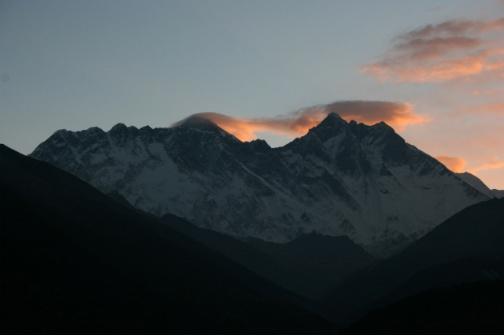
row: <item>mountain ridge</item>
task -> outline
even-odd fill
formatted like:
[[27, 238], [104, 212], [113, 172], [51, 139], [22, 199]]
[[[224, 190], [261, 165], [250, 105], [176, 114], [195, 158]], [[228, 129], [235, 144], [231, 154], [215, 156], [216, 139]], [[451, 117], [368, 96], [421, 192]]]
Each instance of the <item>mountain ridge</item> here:
[[457, 176], [466, 182], [470, 185], [477, 189], [481, 192], [491, 197], [501, 198], [504, 197], [504, 190], [491, 189], [482, 182], [478, 177], [473, 174], [469, 172], [464, 172], [460, 173], [455, 173]]
[[378, 252], [404, 246], [424, 234], [452, 214], [471, 204], [490, 198], [457, 177], [442, 164], [406, 142], [390, 127], [383, 122], [372, 126], [352, 122], [348, 123], [336, 114], [331, 113], [317, 126], [309, 130], [307, 134], [279, 148], [272, 148], [263, 141], [242, 142], [213, 123], [195, 119], [186, 119], [172, 128], [129, 127], [116, 125], [108, 133], [93, 128], [79, 132], [58, 131], [38, 146], [30, 156], [50, 163], [74, 174], [106, 193], [117, 191], [134, 206], [157, 216], [170, 213], [183, 217], [203, 228], [211, 229], [240, 237], [254, 237], [273, 242], [287, 242], [299, 236], [313, 232], [332, 236], [345, 235], [366, 248]]

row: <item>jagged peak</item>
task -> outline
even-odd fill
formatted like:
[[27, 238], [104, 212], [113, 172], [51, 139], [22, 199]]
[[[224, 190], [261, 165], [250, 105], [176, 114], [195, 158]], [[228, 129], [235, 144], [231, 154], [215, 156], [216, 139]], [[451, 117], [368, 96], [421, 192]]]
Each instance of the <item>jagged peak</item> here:
[[91, 127], [84, 131], [87, 132], [96, 133], [100, 133], [105, 132], [102, 129], [96, 126], [92, 127]]
[[251, 148], [253, 151], [258, 152], [266, 152], [270, 150], [271, 150], [271, 148], [267, 142], [265, 140], [261, 139], [256, 139], [249, 142], [245, 142], [247, 146]]
[[383, 121], [380, 122], [370, 126], [362, 124], [358, 124], [359, 132], [362, 136], [363, 135], [371, 136], [377, 138], [383, 138], [389, 140], [399, 140], [404, 143], [404, 139], [396, 133], [394, 129]]
[[362, 139], [364, 137], [368, 136], [376, 138], [386, 138], [389, 140], [396, 139], [394, 140], [400, 139], [402, 143], [404, 140], [401, 136], [397, 134], [393, 128], [386, 123], [382, 121], [373, 125], [367, 125], [362, 123], [358, 123], [352, 120], [348, 124], [351, 132], [358, 137]]
[[380, 122], [375, 124], [370, 127], [377, 129], [381, 129], [395, 132], [393, 128], [383, 121]]
[[123, 123], [119, 123], [115, 125], [110, 129], [110, 132], [115, 132], [127, 130], [129, 128]]
[[109, 134], [115, 137], [119, 136], [126, 136], [132, 134], [137, 134], [138, 130], [139, 129], [133, 126], [127, 126], [123, 123], [118, 123], [110, 129]]
[[314, 134], [323, 142], [333, 137], [337, 134], [345, 131], [350, 125], [336, 113], [333, 112], [328, 114], [326, 118], [315, 127], [311, 129], [306, 136]]
[[194, 114], [172, 125], [171, 128], [188, 129], [193, 129], [205, 132], [209, 132], [213, 133], [218, 134], [223, 137], [229, 138], [235, 141], [241, 142], [240, 140], [220, 127], [210, 119], [204, 116], [198, 114]]
[[317, 127], [320, 126], [341, 125], [346, 124], [348, 123], [336, 113], [334, 112], [330, 112], [326, 117]]
[[60, 130], [56, 130], [50, 137], [56, 136], [59, 135], [64, 135], [70, 132], [69, 130], [65, 129], [58, 129]]
[[217, 125], [216, 123], [205, 117], [198, 115], [192, 115], [172, 125], [172, 127], [176, 127], [193, 128], [205, 130], [215, 130], [220, 129]]
[[343, 128], [347, 128], [349, 124], [342, 118], [337, 114], [333, 112], [331, 112], [316, 126], [309, 131], [320, 132], [322, 129], [325, 133], [328, 129], [337, 131], [338, 130]]

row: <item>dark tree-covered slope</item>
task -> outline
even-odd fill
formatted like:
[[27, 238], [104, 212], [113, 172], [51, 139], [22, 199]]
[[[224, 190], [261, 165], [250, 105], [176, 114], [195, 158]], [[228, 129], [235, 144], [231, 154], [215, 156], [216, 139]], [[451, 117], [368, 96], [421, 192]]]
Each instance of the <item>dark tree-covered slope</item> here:
[[495, 335], [504, 333], [504, 280], [496, 281], [481, 281], [456, 285], [448, 288], [441, 288], [429, 290], [415, 295], [374, 311], [367, 316], [357, 322], [344, 332], [345, 335], [356, 334], [471, 334], [490, 334]]
[[247, 239], [246, 242], [224, 234], [210, 230], [200, 228], [174, 215], [165, 215], [160, 219], [174, 229], [187, 235], [202, 244], [216, 251], [242, 265], [259, 275], [287, 289], [310, 299], [318, 298], [329, 291], [337, 283], [354, 271], [371, 263], [375, 259], [345, 236], [337, 237], [325, 236], [313, 233], [302, 236], [297, 239], [285, 244], [268, 242], [257, 239]]
[[23, 156], [2, 145], [0, 149], [1, 259], [1, 314], [0, 326], [3, 333], [235, 333], [327, 333], [333, 331], [333, 324], [301, 307], [305, 301], [257, 276], [247, 270], [151, 218], [138, 213], [116, 202], [75, 177], [46, 164]]
[[338, 286], [322, 300], [336, 313], [346, 313], [350, 319], [361, 317], [373, 309], [431, 288], [449, 286], [455, 284], [483, 280], [495, 280], [504, 277], [504, 199], [493, 199], [466, 208], [441, 224], [432, 231], [400, 253], [363, 270]]

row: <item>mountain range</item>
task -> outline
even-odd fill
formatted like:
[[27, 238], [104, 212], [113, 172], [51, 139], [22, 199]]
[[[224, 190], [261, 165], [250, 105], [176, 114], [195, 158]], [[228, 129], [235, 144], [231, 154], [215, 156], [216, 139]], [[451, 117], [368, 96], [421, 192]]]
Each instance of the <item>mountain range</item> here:
[[107, 133], [95, 127], [81, 132], [58, 131], [26, 157], [0, 145], [1, 263], [1, 330], [6, 333], [119, 333], [123, 332], [240, 333], [335, 333], [345, 327], [348, 334], [437, 332], [441, 334], [500, 333], [504, 328], [501, 318], [504, 306], [504, 199], [471, 174], [456, 174], [405, 141], [384, 123], [368, 126], [342, 120], [337, 114], [332, 114], [305, 135], [280, 148], [271, 148], [263, 141], [242, 142], [207, 119], [191, 117], [170, 128], [138, 128], [116, 125]]
[[272, 148], [263, 140], [242, 142], [209, 120], [198, 117], [191, 117], [170, 128], [130, 127], [120, 123], [107, 132], [96, 127], [76, 132], [61, 130], [56, 132], [36, 148], [30, 156], [49, 163], [78, 177], [105, 193], [115, 192], [134, 207], [159, 217], [169, 213], [186, 219], [200, 227], [209, 229], [242, 239], [255, 238], [269, 242], [286, 243], [306, 234], [315, 233], [328, 236], [346, 236], [375, 255], [381, 256], [393, 254], [424, 235], [450, 216], [470, 205], [493, 198], [495, 194], [486, 191], [453, 173], [435, 159], [407, 143], [390, 127], [383, 122], [372, 126], [345, 121], [336, 114], [332, 113], [306, 134], [282, 147]]
[[[497, 334], [504, 330], [501, 316], [504, 310], [504, 199], [493, 199], [469, 206], [447, 220], [399, 253], [385, 260], [374, 260], [347, 238], [308, 234], [283, 245], [250, 238], [247, 243], [217, 232], [196, 227], [181, 218], [168, 214], [160, 219], [132, 208], [118, 193], [107, 196], [75, 177], [50, 165], [19, 154], [2, 145], [0, 149], [1, 277], [0, 322], [2, 333], [155, 333], [162, 332], [195, 333], [314, 334], [334, 333], [341, 329], [327, 318], [349, 325], [358, 319], [344, 334], [410, 334], [432, 332], [443, 334]], [[291, 283], [309, 286], [317, 282], [297, 274], [296, 270], [310, 271], [309, 277], [327, 277], [330, 273], [340, 273], [331, 290], [318, 299], [321, 304], [302, 298], [256, 275], [268, 275], [285, 287], [285, 275], [291, 273]], [[355, 265], [351, 271], [343, 266], [347, 262]]]

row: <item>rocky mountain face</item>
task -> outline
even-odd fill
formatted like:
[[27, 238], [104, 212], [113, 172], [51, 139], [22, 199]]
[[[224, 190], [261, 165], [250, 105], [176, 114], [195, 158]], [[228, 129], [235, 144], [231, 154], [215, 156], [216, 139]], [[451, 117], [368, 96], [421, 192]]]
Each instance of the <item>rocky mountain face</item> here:
[[467, 183], [472, 186], [478, 190], [482, 193], [490, 197], [490, 198], [497, 197], [496, 194], [485, 185], [479, 178], [472, 174], [468, 172], [464, 172], [462, 173], [455, 173], [456, 175]]
[[346, 235], [369, 251], [389, 252], [419, 238], [451, 215], [470, 205], [491, 198], [455, 175], [436, 160], [406, 142], [385, 123], [369, 126], [352, 121], [348, 123], [333, 113], [303, 136], [280, 148], [272, 148], [264, 141], [242, 142], [207, 119], [192, 117], [172, 128], [128, 127], [120, 123], [107, 132], [97, 128], [76, 132], [59, 130], [36, 148], [30, 157], [50, 163], [77, 176], [106, 193], [117, 192], [135, 207], [158, 216], [170, 213], [186, 218], [199, 226], [239, 237], [253, 237], [274, 242], [288, 242], [299, 236], [313, 232], [330, 236]]
[[487, 195], [491, 198], [495, 197], [496, 198], [503, 198], [504, 196], [504, 190], [500, 190], [494, 189], [490, 190], [479, 178], [472, 174], [468, 172], [465, 172], [461, 173], [456, 173], [457, 176], [466, 182], [470, 185], [477, 189], [481, 192]]

